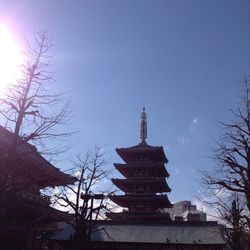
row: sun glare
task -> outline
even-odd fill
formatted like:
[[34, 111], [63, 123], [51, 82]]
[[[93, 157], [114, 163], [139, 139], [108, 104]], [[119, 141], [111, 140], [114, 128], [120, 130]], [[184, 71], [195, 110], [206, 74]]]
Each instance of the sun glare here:
[[6, 27], [0, 24], [0, 87], [1, 93], [3, 89], [4, 89], [10, 84], [14, 82], [18, 77], [20, 77], [21, 72], [20, 71], [20, 67], [19, 67], [22, 61], [21, 58], [21, 52], [18, 45], [17, 41], [15, 41], [14, 36], [8, 30]]

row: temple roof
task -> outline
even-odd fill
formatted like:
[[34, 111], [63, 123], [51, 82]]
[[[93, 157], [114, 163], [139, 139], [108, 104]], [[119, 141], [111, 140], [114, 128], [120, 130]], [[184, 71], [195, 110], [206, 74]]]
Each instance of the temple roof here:
[[[124, 223], [111, 221], [106, 221], [96, 221], [94, 230], [91, 235], [91, 242], [97, 242], [100, 246], [100, 243], [111, 243], [110, 248], [114, 247], [114, 244], [123, 244], [133, 243], [144, 244], [142, 243], [153, 244], [155, 248], [158, 244], [162, 244], [166, 247], [174, 247], [177, 245], [183, 248], [183, 245], [188, 245], [188, 249], [196, 249], [203, 246], [204, 249], [210, 246], [222, 245], [221, 249], [225, 245], [224, 232], [224, 228], [216, 222], [178, 222], [174, 221], [159, 223], [155, 223], [127, 222]], [[50, 239], [63, 241], [68, 240], [74, 235], [75, 231], [72, 225], [67, 224], [64, 229], [62, 229], [52, 236]]]
[[125, 212], [116, 213], [112, 212], [106, 213], [106, 216], [110, 219], [117, 222], [119, 221], [134, 222], [143, 222], [141, 223], [150, 222], [160, 222], [158, 223], [166, 222], [164, 223], [171, 221], [171, 219], [169, 213], [163, 213], [155, 211], [153, 212], [131, 212], [123, 211]]
[[190, 245], [190, 249], [196, 249], [197, 244], [206, 245], [212, 245], [225, 244], [225, 240], [223, 236], [223, 227], [217, 224], [208, 225], [200, 224], [195, 225], [193, 224], [185, 223], [179, 224], [175, 222], [171, 222], [168, 224], [149, 224], [151, 225], [133, 224], [100, 224], [94, 232], [91, 237], [92, 241], [107, 242], [142, 243], [153, 243], [155, 244], [160, 243], [166, 245], [171, 245], [186, 244]]
[[114, 202], [120, 206], [123, 207], [129, 207], [132, 203], [132, 205], [138, 202], [143, 202], [143, 203], [147, 202], [151, 204], [152, 207], [159, 208], [169, 208], [172, 206], [167, 196], [168, 195], [110, 195], [109, 198]]
[[164, 162], [158, 162], [160, 163], [138, 164], [127, 164], [115, 163], [114, 165], [117, 170], [125, 177], [128, 178], [132, 176], [133, 176], [135, 171], [147, 171], [149, 172], [151, 176], [158, 177], [156, 176], [163, 177], [169, 177], [169, 174], [164, 165]]
[[137, 145], [132, 147], [124, 148], [117, 148], [116, 150], [120, 157], [127, 163], [133, 163], [138, 162], [141, 160], [137, 158], [139, 158], [143, 156], [148, 156], [146, 157], [150, 158], [145, 160], [149, 160], [152, 162], [162, 162], [166, 163], [169, 161], [168, 160], [165, 154], [162, 146], [151, 146], [145, 143], [141, 143]]
[[[58, 186], [63, 185], [72, 184], [76, 181], [75, 178], [69, 175], [62, 172], [57, 168], [55, 167], [48, 161], [37, 151], [36, 147], [26, 142], [20, 144], [17, 149], [18, 159], [24, 167], [33, 168], [34, 174], [36, 173], [41, 181], [41, 185], [45, 187], [48, 186]], [[0, 126], [0, 152], [7, 152], [8, 147], [10, 147], [11, 142], [11, 138], [13, 134], [2, 126]]]
[[149, 187], [151, 192], [157, 193], [164, 192], [170, 192], [171, 190], [168, 185], [165, 178], [154, 178], [148, 177], [150, 178], [140, 178], [120, 179], [112, 179], [113, 184], [114, 184], [120, 189], [125, 192], [131, 192], [131, 189], [135, 186], [147, 186]]

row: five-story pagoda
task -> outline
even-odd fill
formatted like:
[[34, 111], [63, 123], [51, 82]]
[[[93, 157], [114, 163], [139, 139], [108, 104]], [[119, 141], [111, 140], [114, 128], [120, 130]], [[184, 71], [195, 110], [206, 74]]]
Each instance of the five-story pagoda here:
[[170, 176], [165, 167], [165, 165], [168, 161], [162, 147], [151, 146], [146, 143], [147, 133], [147, 117], [144, 107], [141, 116], [141, 123], [140, 134], [141, 142], [135, 146], [127, 148], [120, 148], [116, 150], [125, 163], [115, 163], [114, 166], [126, 179], [112, 179], [113, 184], [125, 193], [122, 195], [111, 195], [110, 198], [116, 204], [124, 208], [123, 212], [117, 213], [110, 213], [106, 215], [111, 219], [117, 221], [153, 221], [158, 222], [171, 220], [168, 213], [164, 213], [164, 208], [170, 208], [171, 204], [166, 194], [171, 191], [165, 179]]

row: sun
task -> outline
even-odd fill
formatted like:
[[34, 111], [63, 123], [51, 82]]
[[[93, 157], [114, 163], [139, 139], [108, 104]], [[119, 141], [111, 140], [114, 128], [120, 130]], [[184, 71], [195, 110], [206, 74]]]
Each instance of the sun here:
[[20, 71], [20, 66], [22, 62], [21, 51], [16, 40], [15, 41], [14, 37], [8, 29], [4, 26], [0, 24], [0, 90], [4, 89], [5, 88], [10, 84], [14, 83], [20, 76], [21, 72]]

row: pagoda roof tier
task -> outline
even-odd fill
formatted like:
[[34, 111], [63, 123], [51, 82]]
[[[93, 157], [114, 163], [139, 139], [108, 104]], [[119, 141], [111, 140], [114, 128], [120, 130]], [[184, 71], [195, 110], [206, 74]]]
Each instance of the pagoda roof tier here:
[[142, 162], [146, 163], [147, 162], [163, 162], [167, 164], [168, 160], [166, 156], [162, 147], [151, 146], [145, 143], [141, 143], [137, 145], [132, 147], [126, 148], [120, 148], [116, 149], [117, 152], [122, 159], [127, 163], [131, 163]]
[[160, 178], [154, 178], [148, 177], [150, 178], [140, 178], [120, 179], [112, 179], [113, 184], [114, 184], [120, 189], [126, 193], [132, 191], [133, 187], [138, 186], [147, 186], [149, 189], [152, 193], [165, 192], [170, 192], [171, 190], [168, 185], [165, 178], [164, 177]]
[[128, 208], [129, 207], [137, 203], [150, 203], [151, 206], [157, 208], [169, 208], [172, 206], [167, 196], [168, 195], [110, 195], [109, 197], [113, 202], [122, 207]]
[[125, 212], [115, 213], [109, 212], [111, 213], [106, 213], [107, 217], [112, 220], [117, 221], [131, 221], [135, 222], [136, 221], [140, 222], [151, 221], [161, 222], [165, 221], [172, 221], [170, 217], [169, 213], [165, 213], [149, 212]]
[[[31, 176], [38, 184], [42, 188], [49, 186], [59, 186], [63, 185], [72, 184], [77, 180], [70, 175], [62, 172], [57, 168], [55, 167], [49, 162], [37, 151], [36, 147], [26, 142], [21, 142], [19, 146], [17, 147], [16, 151], [18, 158], [17, 160], [20, 167], [18, 168], [20, 173], [15, 172], [15, 174], [19, 174], [25, 178], [25, 176]], [[8, 152], [8, 148], [11, 146], [11, 142], [13, 137], [13, 133], [4, 128], [5, 127], [0, 126], [0, 155], [4, 155]], [[19, 137], [20, 141], [23, 139]]]
[[129, 178], [135, 175], [135, 171], [141, 172], [143, 171], [148, 172], [150, 176], [158, 177], [168, 177], [170, 176], [164, 165], [164, 162], [161, 162], [157, 163], [151, 163], [133, 164], [127, 164], [115, 163], [114, 165], [115, 167], [124, 177]]

